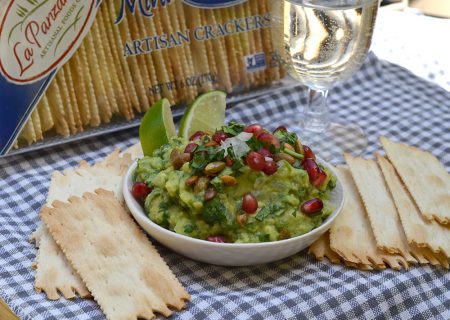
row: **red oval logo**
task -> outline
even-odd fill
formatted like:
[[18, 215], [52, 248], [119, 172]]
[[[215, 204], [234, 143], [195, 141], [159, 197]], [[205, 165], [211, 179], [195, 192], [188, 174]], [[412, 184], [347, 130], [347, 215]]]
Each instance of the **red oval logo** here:
[[99, 1], [93, 0], [59, 0], [53, 1], [31, 0], [12, 0], [7, 8], [0, 25], [0, 41], [2, 49], [0, 53], [0, 70], [8, 81], [20, 84], [30, 83], [41, 79], [57, 68], [63, 65], [69, 59], [79, 46], [94, 20]]

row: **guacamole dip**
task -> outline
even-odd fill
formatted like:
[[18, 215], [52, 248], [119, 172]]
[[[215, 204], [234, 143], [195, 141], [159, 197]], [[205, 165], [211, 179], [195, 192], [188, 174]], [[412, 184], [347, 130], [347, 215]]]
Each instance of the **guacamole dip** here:
[[319, 226], [331, 214], [332, 209], [328, 202], [329, 195], [335, 186], [335, 177], [325, 168], [316, 162], [314, 154], [308, 146], [302, 146], [296, 135], [282, 127], [270, 133], [258, 125], [245, 126], [235, 123], [230, 123], [214, 133], [197, 132], [188, 141], [177, 137], [155, 151], [152, 156], [148, 156], [139, 160], [134, 176], [134, 180], [136, 187], [144, 185], [147, 191], [143, 195], [137, 192], [135, 196], [141, 200], [146, 212], [151, 220], [163, 227], [180, 234], [210, 241], [245, 243], [275, 241], [301, 235]]

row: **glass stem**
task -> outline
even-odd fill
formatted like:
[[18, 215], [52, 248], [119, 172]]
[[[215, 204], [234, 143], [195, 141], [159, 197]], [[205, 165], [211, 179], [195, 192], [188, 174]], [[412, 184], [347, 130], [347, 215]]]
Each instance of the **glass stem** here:
[[327, 103], [328, 90], [315, 90], [308, 88], [308, 104], [304, 108], [302, 123], [302, 126], [304, 130], [320, 133], [326, 131], [330, 124], [330, 114], [329, 109]]

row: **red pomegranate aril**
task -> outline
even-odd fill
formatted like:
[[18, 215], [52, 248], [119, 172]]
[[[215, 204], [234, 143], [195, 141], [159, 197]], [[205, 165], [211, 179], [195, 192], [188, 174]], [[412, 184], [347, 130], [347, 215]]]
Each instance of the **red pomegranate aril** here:
[[189, 139], [191, 141], [195, 141], [200, 139], [206, 134], [202, 131], [198, 131], [194, 133]]
[[274, 146], [276, 150], [280, 148], [280, 143], [278, 139], [271, 134], [266, 132], [261, 132], [257, 137], [258, 140], [264, 143], [266, 147]]
[[305, 158], [316, 159], [314, 152], [311, 149], [311, 148], [306, 145], [303, 145], [303, 154]]
[[213, 135], [212, 140], [218, 143], [218, 144], [222, 144], [220, 143], [225, 140], [229, 137], [228, 134], [222, 131], [218, 131]]
[[265, 160], [264, 156], [259, 153], [252, 151], [250, 152], [249, 152], [246, 158], [246, 162], [247, 164], [252, 170], [257, 171], [261, 171], [264, 169], [266, 161]]
[[132, 187], [132, 189], [131, 191], [134, 198], [139, 201], [144, 200], [152, 191], [152, 189], [148, 187], [148, 186], [146, 183], [142, 182], [135, 182]]
[[320, 171], [319, 176], [311, 183], [317, 188], [318, 188], [322, 187], [325, 182], [327, 178], [327, 175], [325, 171], [321, 170]]
[[318, 180], [321, 170], [317, 164], [313, 159], [307, 158], [305, 159], [304, 159], [302, 164], [303, 164], [304, 169], [306, 170], [309, 177], [309, 180], [312, 184], [317, 178]]
[[274, 161], [267, 161], [263, 170], [263, 172], [267, 175], [271, 175], [273, 174], [278, 170], [278, 166], [276, 162]]
[[284, 126], [280, 126], [276, 128], [273, 132], [275, 135], [275, 132], [279, 131], [286, 132], [287, 132], [287, 128]]
[[251, 194], [251, 193], [248, 193], [244, 194], [242, 202], [242, 210], [250, 214], [255, 213], [258, 208], [258, 204], [257, 200], [254, 195]]
[[226, 165], [227, 167], [231, 167], [232, 166], [234, 162], [233, 159], [232, 159], [228, 156], [226, 156], [225, 159]]
[[317, 198], [313, 198], [313, 199], [307, 201], [302, 204], [300, 208], [303, 213], [308, 215], [315, 214], [319, 212], [323, 209], [323, 201]]
[[257, 136], [263, 129], [263, 127], [261, 125], [257, 124], [253, 124], [244, 128], [244, 132], [251, 133], [255, 136]]
[[208, 236], [207, 239], [207, 241], [218, 243], [226, 243], [226, 241], [225, 237], [221, 236]]
[[186, 147], [185, 146], [184, 153], [192, 154], [196, 149], [198, 146], [198, 144], [194, 143], [189, 143]]
[[271, 157], [272, 159], [273, 155], [268, 149], [263, 147], [264, 148], [262, 148], [257, 152], [260, 154], [265, 157]]

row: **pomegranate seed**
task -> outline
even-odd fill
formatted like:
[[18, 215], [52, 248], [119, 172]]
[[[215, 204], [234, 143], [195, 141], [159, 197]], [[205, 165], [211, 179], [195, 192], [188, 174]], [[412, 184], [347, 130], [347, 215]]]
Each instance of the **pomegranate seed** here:
[[246, 162], [247, 164], [252, 170], [257, 171], [261, 171], [264, 169], [265, 165], [265, 160], [264, 156], [259, 153], [252, 151], [250, 152], [249, 152], [246, 158]]
[[302, 164], [303, 164], [304, 169], [307, 171], [309, 178], [310, 183], [312, 183], [319, 177], [321, 170], [318, 166], [316, 162], [313, 159], [307, 158], [305, 159], [304, 159]]
[[303, 154], [305, 158], [316, 159], [314, 152], [309, 147], [305, 145], [303, 145]]
[[209, 188], [205, 191], [204, 199], [205, 201], [209, 201], [213, 199], [216, 195], [217, 193], [215, 189], [211, 187]]
[[274, 161], [267, 161], [263, 170], [263, 172], [267, 175], [271, 175], [273, 174], [278, 170], [278, 166], [276, 162]]
[[152, 191], [152, 189], [148, 187], [148, 186], [146, 183], [142, 182], [137, 182], [133, 184], [132, 191], [131, 191], [134, 198], [139, 201], [145, 200], [145, 199]]
[[221, 236], [208, 236], [207, 239], [207, 241], [218, 243], [226, 243], [226, 241], [225, 237]]
[[223, 141], [227, 139], [229, 137], [228, 134], [222, 131], [218, 131], [220, 132], [217, 132], [213, 135], [212, 140], [213, 140], [219, 144]]
[[323, 208], [323, 201], [317, 198], [313, 198], [313, 199], [307, 201], [302, 204], [300, 209], [303, 213], [308, 215], [313, 214], [320, 212]]
[[287, 132], [287, 128], [284, 126], [280, 126], [276, 128], [273, 132], [274, 133], [278, 131]]
[[268, 149], [263, 147], [264, 148], [262, 148], [257, 152], [260, 154], [265, 157], [271, 157], [272, 159], [273, 155]]
[[258, 203], [256, 198], [250, 193], [245, 193], [247, 194], [244, 194], [242, 202], [242, 209], [247, 213], [251, 213], [249, 214], [255, 213], [258, 208]]
[[244, 132], [251, 133], [255, 136], [257, 136], [263, 129], [263, 127], [261, 125], [257, 124], [253, 124], [246, 127], [245, 126]]
[[226, 166], [231, 167], [233, 165], [234, 161], [228, 156], [225, 157]]
[[266, 147], [274, 146], [275, 149], [279, 149], [280, 147], [280, 143], [278, 139], [271, 134], [266, 132], [261, 132], [257, 137], [258, 140], [264, 142]]
[[327, 178], [327, 175], [325, 171], [321, 170], [320, 171], [319, 176], [311, 183], [317, 188], [318, 188], [322, 187], [325, 182]]
[[194, 133], [189, 139], [191, 141], [193, 141], [201, 139], [205, 134], [203, 131], [198, 131]]
[[189, 143], [185, 148], [184, 153], [187, 153], [192, 155], [192, 154], [196, 149], [198, 146], [198, 144], [194, 143]]

